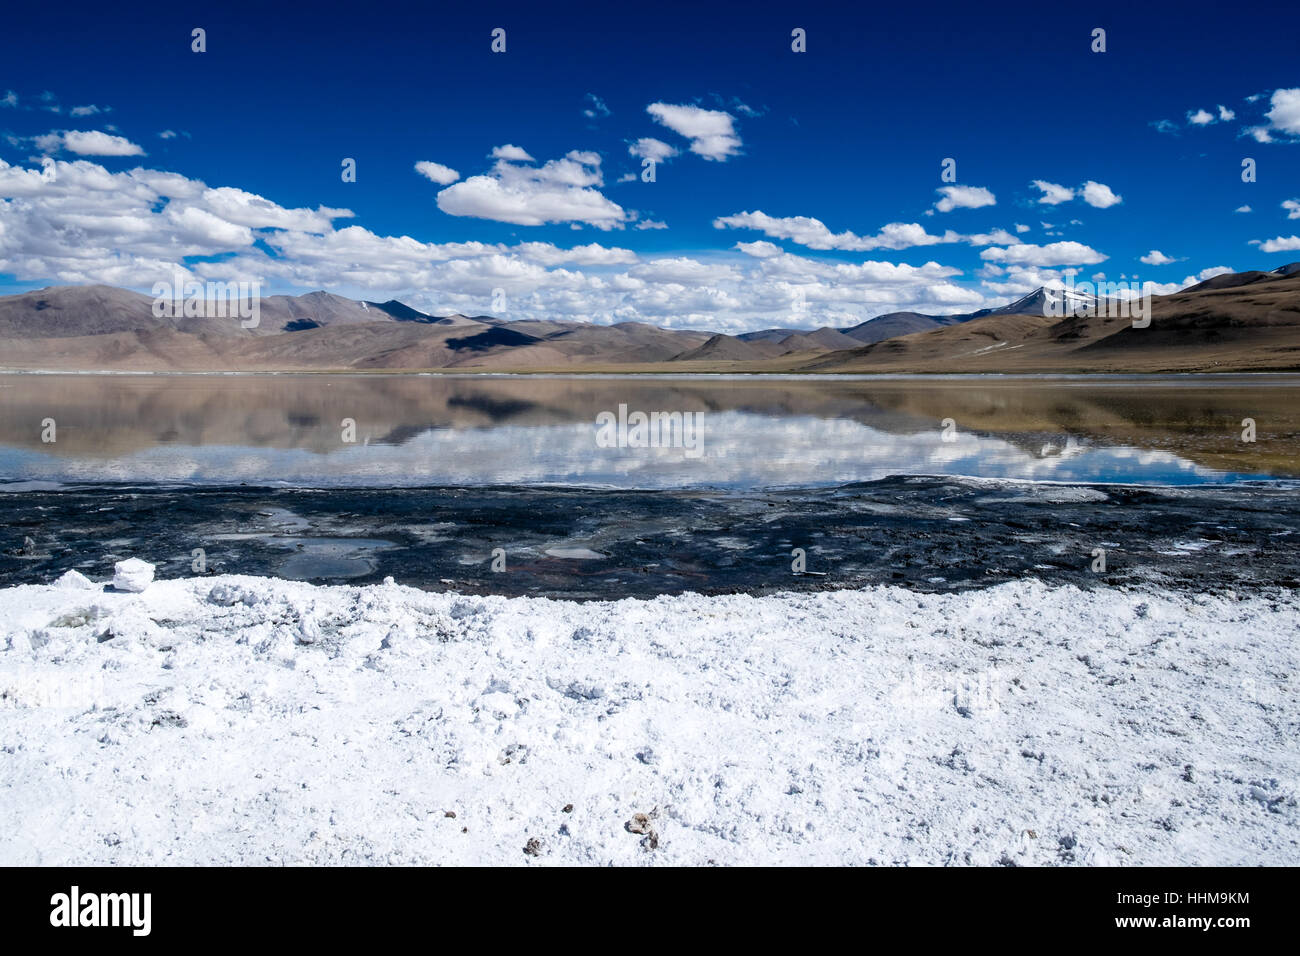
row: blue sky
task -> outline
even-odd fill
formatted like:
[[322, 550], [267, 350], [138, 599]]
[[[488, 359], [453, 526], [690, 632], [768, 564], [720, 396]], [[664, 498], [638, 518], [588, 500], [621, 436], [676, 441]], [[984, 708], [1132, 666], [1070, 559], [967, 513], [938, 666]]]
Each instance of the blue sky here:
[[[1300, 258], [1300, 12], [1272, 7], [1120, 4], [1006, 5], [994, 12], [963, 5], [748, 4], [733, 13], [665, 3], [575, 6], [560, 14], [531, 3], [439, 10], [430, 4], [370, 3], [299, 11], [226, 4], [10, 8], [0, 54], [0, 292], [98, 281], [146, 290], [181, 267], [197, 278], [259, 280], [272, 292], [323, 289], [374, 299], [395, 296], [435, 312], [491, 312], [495, 290], [512, 316], [648, 322], [736, 331], [773, 325], [846, 325], [895, 308], [954, 312], [1007, 301], [1075, 267], [1082, 277], [1141, 277], [1169, 291], [1214, 269], [1272, 268]], [[660, 156], [653, 183], [631, 151]], [[807, 30], [807, 53], [790, 50], [793, 28]], [[506, 53], [490, 51], [493, 28], [506, 29]], [[956, 159], [956, 184], [940, 179], [943, 159]], [[206, 30], [207, 52], [191, 51], [193, 28]], [[1106, 53], [1091, 52], [1095, 27], [1106, 29]], [[1243, 183], [1241, 161], [1256, 160], [1257, 181]], [[356, 159], [356, 182], [341, 180], [343, 159]]]

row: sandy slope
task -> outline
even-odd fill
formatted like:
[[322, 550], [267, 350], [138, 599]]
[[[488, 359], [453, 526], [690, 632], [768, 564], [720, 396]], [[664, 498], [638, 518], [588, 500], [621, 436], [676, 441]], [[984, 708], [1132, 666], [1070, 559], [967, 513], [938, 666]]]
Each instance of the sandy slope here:
[[1294, 593], [1248, 600], [1046, 587], [1032, 580], [959, 595], [922, 595], [896, 588], [762, 598], [696, 596], [585, 604], [432, 594], [392, 585], [347, 589], [235, 577], [154, 583], [142, 596], [44, 585], [0, 590], [0, 863], [527, 863], [1300, 864], [1297, 666], [1300, 601]]

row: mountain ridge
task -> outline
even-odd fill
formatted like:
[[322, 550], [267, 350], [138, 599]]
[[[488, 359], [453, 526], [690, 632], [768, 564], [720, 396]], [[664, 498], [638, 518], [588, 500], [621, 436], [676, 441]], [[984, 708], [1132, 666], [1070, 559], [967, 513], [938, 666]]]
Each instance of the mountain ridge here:
[[1161, 349], [1175, 366], [1196, 352], [1212, 367], [1295, 367], [1300, 361], [1300, 262], [1270, 270], [1221, 274], [1169, 295], [1155, 297], [1153, 329], [1139, 330], [1105, 315], [1095, 297], [1073, 296], [1060, 308], [1060, 290], [1041, 287], [1004, 306], [948, 315], [890, 312], [847, 328], [771, 328], [731, 335], [707, 330], [663, 328], [638, 321], [613, 324], [465, 315], [433, 316], [393, 298], [385, 302], [354, 300], [323, 290], [261, 298], [257, 327], [244, 329], [236, 316], [202, 318], [156, 315], [150, 295], [105, 285], [56, 286], [0, 297], [0, 368], [41, 370], [210, 371], [480, 369], [484, 370], [645, 369], [656, 365], [672, 371], [939, 371], [1116, 367], [1128, 356], [1142, 366], [1158, 365]]

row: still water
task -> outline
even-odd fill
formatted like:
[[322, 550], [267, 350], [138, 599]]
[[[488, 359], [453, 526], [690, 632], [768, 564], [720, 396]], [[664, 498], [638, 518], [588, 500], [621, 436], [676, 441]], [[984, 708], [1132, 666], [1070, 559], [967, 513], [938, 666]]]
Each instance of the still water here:
[[[37, 375], [0, 374], [0, 480], [14, 488], [90, 482], [345, 486], [572, 485], [631, 489], [819, 487], [903, 475], [945, 475], [1056, 481], [1193, 484], [1300, 477], [1300, 375], [1105, 377], [733, 377], [401, 375]], [[637, 425], [636, 413], [673, 415], [658, 432], [600, 425], [614, 419]]]

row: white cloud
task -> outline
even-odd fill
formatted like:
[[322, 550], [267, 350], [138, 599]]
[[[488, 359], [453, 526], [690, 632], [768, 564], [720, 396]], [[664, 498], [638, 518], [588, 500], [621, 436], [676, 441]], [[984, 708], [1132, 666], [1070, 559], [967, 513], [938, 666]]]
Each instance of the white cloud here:
[[220, 187], [204, 191], [201, 198], [206, 207], [224, 220], [243, 226], [260, 229], [280, 229], [313, 232], [329, 231], [333, 219], [353, 217], [350, 210], [319, 207], [314, 211], [306, 208], [288, 209], [262, 197], [234, 187]]
[[669, 283], [697, 283], [715, 284], [739, 278], [740, 274], [736, 268], [730, 265], [721, 263], [708, 263], [687, 257], [668, 257], [641, 263], [629, 270], [630, 275], [648, 282]]
[[644, 220], [636, 224], [635, 229], [640, 230], [663, 230], [669, 228], [666, 222], [653, 220]]
[[998, 245], [1015, 245], [1021, 242], [1019, 238], [1003, 229], [996, 229], [989, 233], [961, 236], [962, 241], [975, 246]]
[[1243, 205], [1234, 210], [1235, 213], [1249, 213], [1253, 211], [1251, 205]]
[[109, 134], [101, 131], [54, 131], [35, 138], [36, 145], [42, 152], [51, 153], [62, 150], [83, 156], [136, 156], [145, 154], [142, 148], [123, 137]]
[[1078, 264], [1091, 265], [1107, 260], [1106, 256], [1086, 245], [1073, 241], [1062, 241], [1041, 246], [1028, 244], [1006, 247], [992, 247], [981, 252], [981, 258], [987, 261], [1034, 266], [1049, 266]]
[[69, 112], [71, 117], [82, 117], [95, 115], [106, 111], [97, 105], [90, 105], [73, 107]]
[[984, 234], [961, 234], [950, 229], [939, 235], [929, 233], [920, 223], [891, 223], [883, 226], [875, 236], [862, 236], [850, 231], [835, 234], [819, 219], [804, 216], [774, 217], [760, 211], [752, 211], [717, 218], [712, 222], [715, 228], [745, 228], [758, 230], [773, 238], [788, 239], [813, 249], [848, 251], [898, 250], [917, 247], [962, 242], [977, 246], [996, 244], [1013, 245], [1021, 241], [1003, 228]]
[[632, 156], [643, 159], [650, 159], [656, 162], [660, 162], [679, 155], [679, 151], [674, 147], [657, 139], [649, 137], [642, 137], [629, 146], [628, 152]]
[[1286, 200], [1281, 203], [1282, 208], [1288, 211], [1287, 219], [1300, 219], [1300, 200], [1291, 199]]
[[1144, 264], [1156, 266], [1170, 264], [1179, 260], [1167, 256], [1158, 250], [1153, 249], [1138, 260]]
[[951, 230], [943, 236], [930, 235], [919, 223], [892, 223], [884, 226], [876, 236], [864, 237], [849, 231], [835, 234], [820, 220], [810, 217], [773, 217], [755, 210], [717, 218], [712, 222], [715, 228], [743, 228], [756, 229], [773, 238], [789, 239], [813, 249], [822, 250], [867, 251], [883, 248], [898, 249], [960, 241], [961, 236]]
[[[1186, 115], [1187, 125], [1203, 127], [1233, 120], [1236, 115], [1234, 111], [1220, 104], [1215, 112], [1200, 108], [1187, 111]], [[1156, 127], [1162, 131], [1168, 131], [1158, 126]]]
[[1300, 236], [1294, 236], [1287, 237], [1280, 236], [1267, 240], [1251, 240], [1250, 244], [1259, 246], [1261, 251], [1265, 253], [1300, 250]]
[[554, 266], [567, 263], [584, 266], [628, 265], [637, 263], [639, 259], [635, 252], [624, 248], [603, 246], [595, 242], [566, 249], [542, 242], [525, 242], [512, 247], [508, 251], [525, 259], [546, 266]]
[[[213, 187], [170, 171], [140, 168], [114, 173], [89, 160], [53, 161], [54, 175], [47, 179], [40, 166], [10, 166], [0, 159], [0, 272], [30, 283], [105, 283], [146, 290], [178, 269], [196, 279], [259, 281], [278, 291], [324, 288], [357, 298], [381, 300], [396, 297], [437, 314], [488, 312], [493, 288], [507, 289], [513, 317], [602, 322], [643, 321], [667, 326], [739, 331], [790, 324], [792, 291], [799, 288], [810, 306], [798, 324], [846, 326], [889, 311], [953, 312], [1002, 303], [956, 281], [961, 270], [937, 263], [831, 262], [785, 252], [775, 243], [762, 240], [704, 256], [641, 257], [631, 250], [591, 243], [564, 249], [543, 241], [507, 245], [478, 242], [424, 243], [408, 236], [378, 235], [358, 225], [338, 227], [347, 210], [285, 208], [269, 199], [232, 186]], [[578, 153], [566, 158], [579, 169], [552, 167], [547, 185], [587, 183], [595, 174], [592, 154]], [[526, 167], [518, 175], [536, 177], [542, 170]]]
[[517, 147], [506, 146], [492, 151], [498, 160], [491, 173], [474, 176], [443, 189], [437, 194], [437, 205], [448, 215], [473, 217], [524, 225], [555, 223], [587, 224], [603, 230], [622, 228], [628, 213], [596, 189], [603, 184], [599, 154], [571, 150], [563, 159], [549, 161], [541, 167], [518, 165], [510, 160], [527, 154]]
[[1069, 201], [1074, 198], [1074, 191], [1068, 187], [1041, 180], [1034, 180], [1031, 184], [1044, 194], [1037, 200], [1041, 204], [1055, 205]]
[[734, 117], [723, 111], [709, 110], [689, 105], [675, 105], [657, 102], [646, 106], [647, 112], [659, 123], [690, 140], [690, 150], [708, 160], [723, 161], [737, 154], [742, 144], [734, 126]]
[[414, 166], [416, 172], [433, 182], [440, 185], [449, 185], [460, 178], [459, 172], [447, 166], [431, 161], [417, 161]]
[[494, 159], [518, 162], [536, 162], [523, 148], [510, 144], [496, 147], [491, 152], [490, 157]]
[[1080, 192], [1081, 197], [1090, 205], [1096, 208], [1108, 208], [1122, 202], [1122, 197], [1114, 193], [1107, 185], [1090, 180], [1085, 183]]
[[1295, 137], [1300, 137], [1300, 88], [1274, 90], [1270, 101], [1271, 107], [1266, 116], [1273, 129]]
[[16, 93], [11, 90], [7, 90], [4, 96], [0, 98], [0, 106], [13, 108], [17, 108], [19, 100]]
[[993, 193], [985, 187], [979, 187], [948, 185], [937, 190], [943, 197], [934, 205], [939, 212], [948, 212], [955, 208], [966, 208], [973, 209], [996, 205], [996, 199]]
[[742, 252], [755, 258], [770, 258], [784, 254], [784, 250], [775, 244], [765, 240], [760, 240], [752, 242], [737, 242], [734, 247]]
[[583, 110], [583, 115], [591, 119], [597, 119], [609, 116], [611, 112], [606, 104], [600, 97], [593, 93], [587, 93], [585, 98], [587, 105]]
[[1017, 233], [1022, 233], [1022, 234], [1031, 230], [1031, 227], [1027, 225], [1016, 223], [1015, 228]]
[[200, 207], [176, 205], [167, 208], [165, 215], [176, 228], [177, 235], [186, 242], [236, 249], [252, 245], [254, 241], [252, 230], [246, 226], [233, 223]]
[[176, 138], [178, 134], [174, 131], [169, 129], [158, 133], [159, 138], [167, 140]]
[[1197, 280], [1204, 281], [1219, 275], [1230, 274], [1235, 270], [1226, 266], [1216, 266], [1201, 270], [1196, 276]]

